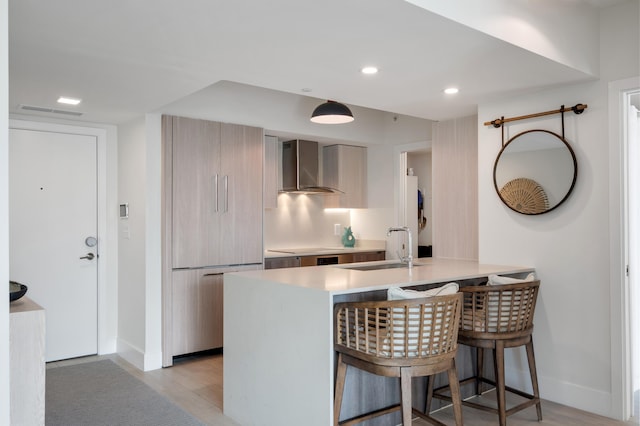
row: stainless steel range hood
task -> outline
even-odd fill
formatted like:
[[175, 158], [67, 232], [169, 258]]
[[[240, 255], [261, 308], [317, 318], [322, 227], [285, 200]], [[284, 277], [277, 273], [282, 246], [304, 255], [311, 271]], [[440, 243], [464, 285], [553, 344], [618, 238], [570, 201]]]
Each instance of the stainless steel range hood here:
[[293, 140], [283, 142], [282, 149], [282, 181], [283, 187], [281, 192], [291, 193], [314, 194], [324, 194], [343, 193], [336, 189], [320, 186], [318, 180], [318, 143], [313, 141], [301, 140]]

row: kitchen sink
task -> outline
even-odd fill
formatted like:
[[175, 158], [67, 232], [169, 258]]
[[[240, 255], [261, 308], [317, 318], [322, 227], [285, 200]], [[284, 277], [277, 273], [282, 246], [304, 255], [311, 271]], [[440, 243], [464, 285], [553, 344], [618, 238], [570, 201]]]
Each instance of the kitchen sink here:
[[[396, 262], [392, 263], [388, 263], [368, 264], [355, 264], [348, 266], [342, 266], [343, 269], [348, 269], [362, 271], [371, 271], [389, 269], [408, 269], [408, 264], [400, 262]], [[413, 262], [413, 268], [427, 265], [427, 263], [419, 263]]]
[[383, 264], [367, 265], [351, 266], [347, 266], [343, 268], [348, 269], [363, 271], [370, 271], [388, 269], [404, 268], [408, 268], [408, 265], [405, 263], [387, 263]]

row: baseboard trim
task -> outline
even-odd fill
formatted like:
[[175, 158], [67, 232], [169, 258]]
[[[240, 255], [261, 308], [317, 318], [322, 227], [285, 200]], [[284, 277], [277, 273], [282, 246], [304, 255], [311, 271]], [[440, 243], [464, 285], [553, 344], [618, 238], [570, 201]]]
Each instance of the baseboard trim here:
[[146, 352], [144, 358], [144, 364], [145, 366], [144, 371], [156, 370], [162, 368], [162, 352], [161, 351], [153, 353]]
[[150, 353], [144, 352], [135, 346], [121, 339], [118, 339], [117, 344], [117, 351], [118, 355], [142, 371], [148, 371], [162, 368], [162, 352]]
[[[541, 398], [588, 412], [611, 418], [615, 418], [612, 411], [612, 394], [597, 389], [589, 388], [572, 383], [541, 375], [538, 370], [538, 380]], [[532, 392], [530, 381], [529, 371], [521, 370], [505, 367], [506, 384], [526, 392]]]
[[119, 356], [139, 369], [144, 371], [144, 352], [138, 348], [121, 339], [118, 339], [117, 344], [117, 352]]

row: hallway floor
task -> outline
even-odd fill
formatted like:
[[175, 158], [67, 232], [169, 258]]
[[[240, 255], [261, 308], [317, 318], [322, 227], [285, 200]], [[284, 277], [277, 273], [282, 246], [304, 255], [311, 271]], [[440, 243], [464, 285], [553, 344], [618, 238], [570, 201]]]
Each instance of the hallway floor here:
[[[127, 371], [206, 424], [214, 426], [239, 426], [235, 422], [222, 414], [223, 398], [223, 355], [211, 355], [187, 357], [179, 359], [175, 362], [173, 367], [146, 372], [142, 372], [117, 355], [100, 356], [55, 362], [47, 364], [47, 368], [91, 361], [103, 358], [111, 359]], [[544, 425], [551, 426], [619, 426], [640, 425], [640, 421], [633, 419], [628, 422], [617, 421], [547, 401], [543, 401], [543, 422], [537, 421], [535, 408], [531, 407], [513, 415], [508, 418], [508, 426]], [[463, 416], [466, 425], [479, 426], [492, 426], [497, 424], [497, 419], [493, 414], [464, 407]], [[433, 415], [438, 419], [448, 424], [454, 425], [451, 408], [446, 408]], [[420, 418], [413, 422], [413, 426], [425, 426], [430, 424]]]

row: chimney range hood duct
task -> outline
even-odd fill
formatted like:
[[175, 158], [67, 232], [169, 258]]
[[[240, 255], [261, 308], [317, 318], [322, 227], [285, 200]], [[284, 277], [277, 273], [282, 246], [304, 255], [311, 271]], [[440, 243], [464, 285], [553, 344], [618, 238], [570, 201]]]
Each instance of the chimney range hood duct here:
[[324, 194], [343, 193], [336, 189], [319, 186], [318, 181], [318, 143], [313, 141], [301, 140], [293, 140], [283, 142], [282, 147], [282, 180], [283, 188], [281, 192], [288, 193], [313, 194]]

